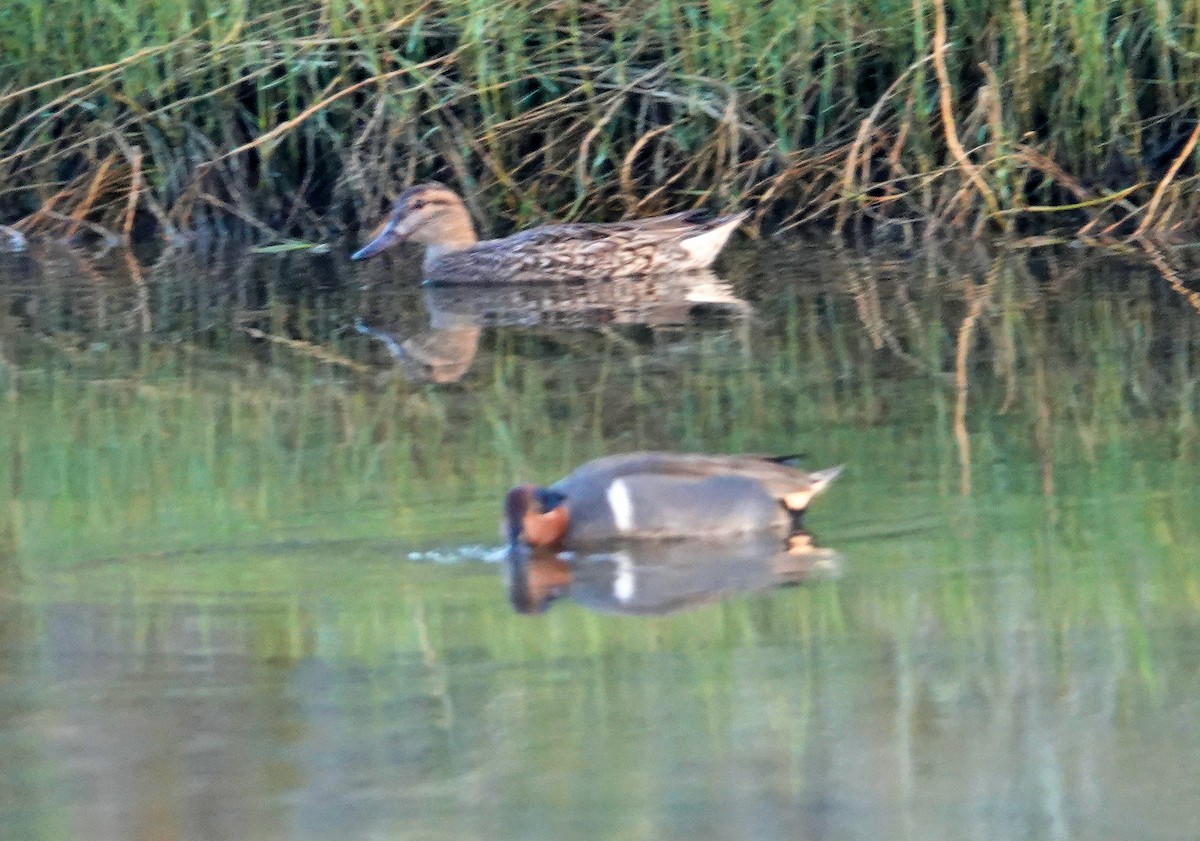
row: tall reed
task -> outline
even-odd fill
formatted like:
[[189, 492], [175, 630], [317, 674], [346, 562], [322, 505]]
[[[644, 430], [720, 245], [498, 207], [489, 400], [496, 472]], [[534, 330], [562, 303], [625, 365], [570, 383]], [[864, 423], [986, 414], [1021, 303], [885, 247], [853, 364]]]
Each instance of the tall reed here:
[[861, 5], [788, 0], [759, 8], [731, 2], [537, 3], [248, 0], [227, 3], [90, 0], [70, 10], [48, 0], [11, 0], [0, 24], [5, 83], [0, 94], [0, 217], [27, 232], [128, 236], [156, 229], [169, 237], [236, 226], [265, 237], [283, 233], [327, 237], [377, 214], [386, 198], [413, 180], [437, 176], [469, 194], [477, 217], [506, 224], [557, 215], [598, 218], [698, 205], [721, 207], [755, 203], [758, 221], [893, 224], [916, 220], [965, 229], [1067, 222], [1091, 235], [1135, 229], [1173, 230], [1192, 219], [1200, 78], [1195, 11], [1144, 0], [989, 2], [919, 0]]

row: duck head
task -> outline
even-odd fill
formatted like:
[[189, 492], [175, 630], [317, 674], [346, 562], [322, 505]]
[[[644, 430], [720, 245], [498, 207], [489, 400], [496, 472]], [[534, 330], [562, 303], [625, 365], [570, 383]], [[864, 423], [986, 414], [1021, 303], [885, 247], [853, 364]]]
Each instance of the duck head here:
[[410, 240], [427, 245], [430, 250], [438, 252], [458, 250], [477, 243], [477, 238], [470, 217], [463, 202], [459, 196], [441, 184], [432, 182], [414, 186], [404, 191], [397, 199], [389, 215], [370, 235], [368, 242], [351, 256], [352, 260], [364, 260], [377, 254], [390, 247]]
[[566, 533], [570, 520], [569, 512], [564, 495], [551, 489], [529, 485], [521, 485], [509, 491], [505, 501], [505, 521], [506, 533], [510, 546], [516, 546], [522, 543], [535, 548], [552, 548], [559, 545]]

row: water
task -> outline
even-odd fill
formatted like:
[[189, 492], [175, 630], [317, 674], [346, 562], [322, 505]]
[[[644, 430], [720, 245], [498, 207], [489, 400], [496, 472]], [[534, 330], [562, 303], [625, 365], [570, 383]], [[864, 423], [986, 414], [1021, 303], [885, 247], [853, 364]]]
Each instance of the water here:
[[[1200, 492], [1197, 481], [1196, 277], [1191, 250], [1119, 256], [1071, 249], [840, 252], [820, 245], [772, 246], [729, 253], [717, 277], [640, 289], [473, 293], [421, 290], [397, 262], [354, 273], [338, 257], [225, 254], [108, 255], [93, 260], [59, 249], [0, 264], [0, 838], [627, 838], [1196, 839], [1200, 809]], [[519, 614], [497, 531], [501, 494], [516, 481], [549, 481], [598, 454], [641, 448], [803, 453], [813, 468], [845, 462], [848, 470], [806, 516], [828, 574], [801, 575], [766, 549], [601, 559], [538, 572], [559, 598]]]

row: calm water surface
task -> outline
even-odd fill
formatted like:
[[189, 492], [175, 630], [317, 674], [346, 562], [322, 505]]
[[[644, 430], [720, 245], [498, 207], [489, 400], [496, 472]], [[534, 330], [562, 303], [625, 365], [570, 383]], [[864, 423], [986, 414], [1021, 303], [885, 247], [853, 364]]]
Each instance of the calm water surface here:
[[[843, 252], [821, 245], [773, 245], [729, 253], [715, 274], [632, 286], [489, 290], [422, 290], [399, 261], [352, 271], [341, 258], [288, 254], [83, 255], [57, 248], [0, 261], [0, 838], [605, 839], [1197, 839], [1200, 835], [1200, 485], [1197, 481], [1200, 275], [1191, 249], [1119, 257], [1075, 249]], [[811, 576], [768, 546], [607, 558], [542, 569], [561, 598], [520, 614], [496, 529], [502, 492], [516, 481], [550, 481], [591, 456], [640, 448], [802, 453], [813, 468], [845, 462], [847, 471], [806, 516], [821, 556], [841, 569]]]

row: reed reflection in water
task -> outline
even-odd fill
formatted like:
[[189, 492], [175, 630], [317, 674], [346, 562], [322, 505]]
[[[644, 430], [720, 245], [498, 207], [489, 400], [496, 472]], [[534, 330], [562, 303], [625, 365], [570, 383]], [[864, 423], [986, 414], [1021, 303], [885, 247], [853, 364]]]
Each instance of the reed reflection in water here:
[[[0, 282], [0, 836], [9, 837], [786, 838], [1188, 838], [1200, 809], [1199, 491], [1196, 480], [1197, 344], [1193, 252], [1112, 257], [1076, 250], [870, 252], [784, 246], [728, 255], [720, 270], [755, 316], [675, 325], [480, 323], [473, 363], [453, 384], [420, 384], [396, 375], [392, 354], [352, 325], [385, 324], [403, 339], [437, 327], [401, 260], [352, 275], [333, 257], [162, 254], [149, 261], [117, 251], [98, 261], [32, 244]], [[579, 563], [570, 584], [545, 576], [574, 597], [536, 616], [515, 615], [493, 556], [503, 491], [520, 481], [550, 480], [598, 454], [639, 449], [807, 453], [814, 464], [849, 464], [809, 524], [849, 559], [840, 579], [749, 592], [775, 573], [751, 557], [706, 573], [700, 557]], [[689, 609], [659, 615], [619, 616], [607, 594]], [[695, 605], [714, 590], [738, 594]]]

